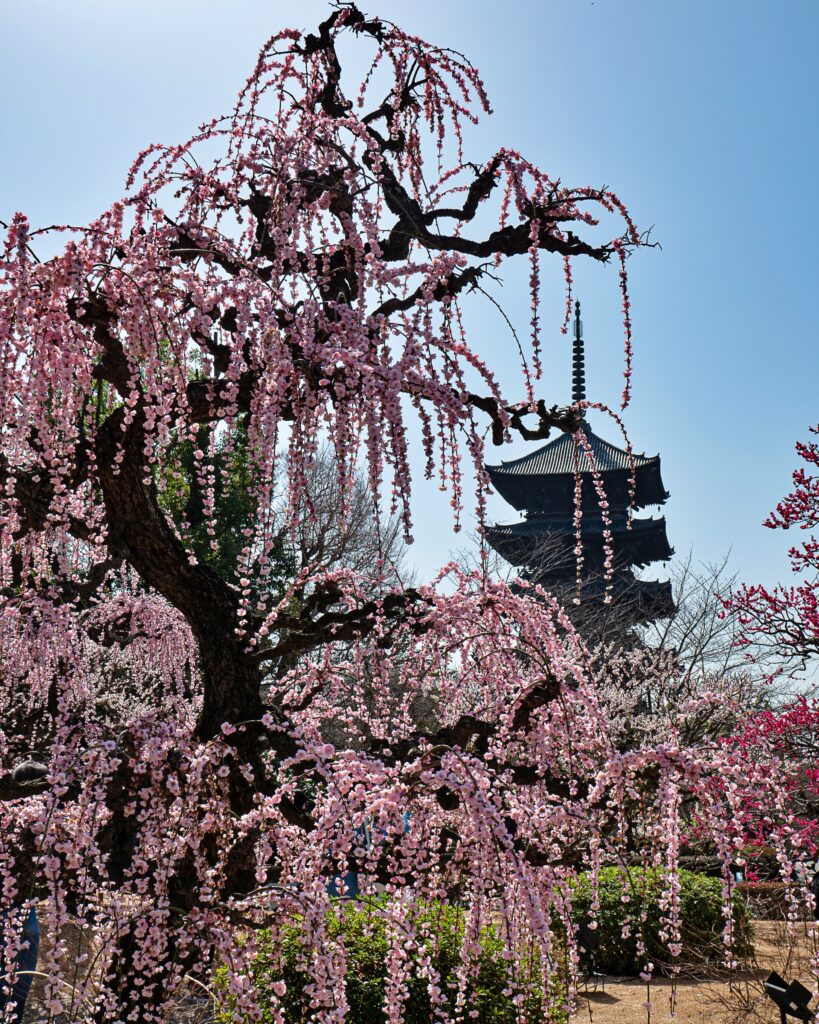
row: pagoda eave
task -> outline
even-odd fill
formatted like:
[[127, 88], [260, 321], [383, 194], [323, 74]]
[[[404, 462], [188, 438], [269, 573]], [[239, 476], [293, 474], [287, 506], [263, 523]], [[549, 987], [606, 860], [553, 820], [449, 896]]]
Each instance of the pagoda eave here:
[[[486, 540], [504, 559], [516, 566], [529, 566], [535, 573], [539, 562], [544, 568], [548, 564], [553, 573], [572, 574], [577, 564], [577, 540], [572, 523], [555, 517], [533, 517], [518, 523], [487, 528]], [[665, 519], [661, 517], [656, 519], [633, 519], [630, 526], [623, 522], [610, 522], [610, 544], [615, 562], [644, 567], [655, 561], [666, 561], [672, 557], [673, 551], [667, 540]], [[581, 538], [584, 564], [589, 568], [602, 565], [606, 555], [605, 526], [600, 517], [584, 516], [581, 522]]]
[[[574, 505], [576, 478], [573, 473], [524, 475], [505, 472], [504, 467], [486, 466], [493, 487], [505, 501], [519, 511], [556, 513]], [[633, 475], [629, 469], [610, 470], [601, 474], [600, 482], [609, 504], [639, 509], [652, 505], [663, 505], [669, 496], [661, 479], [659, 459], [655, 459], [636, 469]], [[591, 509], [599, 506], [599, 498], [592, 473], [583, 473], [581, 507]]]
[[[527, 574], [527, 578], [549, 592], [565, 605], [574, 605], [574, 599], [579, 596], [582, 608], [588, 613], [593, 610], [596, 615], [612, 614], [621, 622], [636, 625], [671, 617], [676, 610], [671, 583], [667, 581], [637, 580], [629, 570], [615, 573], [608, 582], [601, 574], [590, 579], [584, 579], [578, 593], [576, 580], [545, 574], [541, 575]], [[608, 595], [610, 603], [605, 603]]]

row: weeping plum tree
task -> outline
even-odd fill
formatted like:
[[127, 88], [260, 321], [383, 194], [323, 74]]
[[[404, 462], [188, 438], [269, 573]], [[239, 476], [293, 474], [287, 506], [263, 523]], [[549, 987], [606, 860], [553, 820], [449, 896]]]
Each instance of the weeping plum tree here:
[[[275, 953], [285, 922], [299, 918], [311, 1017], [340, 1023], [346, 1016], [344, 945], [327, 921], [346, 900], [328, 895], [330, 880], [356, 870], [364, 899], [377, 890], [388, 941], [385, 1018], [402, 1020], [411, 941], [431, 941], [429, 903], [456, 899], [465, 920], [454, 1015], [467, 1017], [484, 924], [495, 922], [507, 953], [508, 993], [523, 1000], [517, 971], [523, 949], [535, 951], [546, 1018], [567, 944], [569, 977], [576, 974], [570, 883], [577, 871], [627, 856], [658, 865], [667, 877], [666, 932], [673, 953], [679, 933], [676, 863], [684, 803], [715, 836], [727, 868], [742, 836], [731, 820], [744, 786], [770, 783], [763, 765], [721, 760], [719, 751], [681, 747], [672, 729], [652, 748], [618, 752], [586, 668], [584, 648], [551, 599], [449, 568], [430, 585], [401, 589], [377, 557], [370, 575], [306, 564], [283, 594], [271, 581], [280, 568], [274, 482], [286, 478], [291, 515], [311, 517], [309, 478], [321, 444], [332, 445], [342, 500], [363, 470], [376, 505], [412, 528], [407, 418], [417, 418], [428, 473], [449, 489], [456, 523], [470, 476], [482, 515], [484, 439], [543, 438], [554, 428], [578, 432], [583, 410], [551, 408], [539, 397], [538, 286], [542, 254], [556, 254], [571, 285], [571, 261], [580, 257], [619, 264], [627, 350], [625, 402], [629, 391], [630, 324], [624, 260], [642, 241], [620, 200], [609, 189], [567, 188], [509, 148], [476, 165], [462, 155], [462, 128], [489, 108], [480, 77], [467, 60], [346, 5], [338, 5], [314, 35], [285, 31], [268, 40], [230, 115], [211, 121], [185, 144], [145, 149], [132, 167], [124, 198], [84, 228], [65, 228], [60, 254], [40, 262], [37, 233], [19, 213], [10, 224], [0, 267], [1, 554], [0, 681], [4, 706], [16, 709], [0, 733], [2, 970], [12, 976], [22, 916], [36, 900], [50, 944], [42, 964], [45, 1012], [96, 1022], [165, 1020], [187, 978], [206, 986], [216, 964], [224, 967], [235, 1019], [282, 1018], [283, 979], [259, 994], [250, 982], [258, 924]], [[505, 397], [466, 337], [461, 302], [496, 266], [518, 258], [528, 265], [532, 291], [530, 364], [523, 362], [520, 394]], [[352, 90], [343, 74], [337, 45], [342, 36], [371, 54], [370, 71]], [[431, 958], [418, 955], [433, 1015], [442, 1017], [451, 997]], [[199, 495], [196, 528], [176, 505], [183, 448]], [[220, 548], [220, 517], [237, 478], [242, 482], [238, 537]], [[33, 752], [48, 764], [47, 780], [21, 782], [8, 773], [16, 758]], [[408, 709], [432, 687], [441, 721], [423, 733]], [[608, 242], [587, 241], [597, 210], [623, 224]], [[347, 715], [340, 746], [327, 739], [340, 707]], [[117, 696], [102, 714], [100, 690]]]

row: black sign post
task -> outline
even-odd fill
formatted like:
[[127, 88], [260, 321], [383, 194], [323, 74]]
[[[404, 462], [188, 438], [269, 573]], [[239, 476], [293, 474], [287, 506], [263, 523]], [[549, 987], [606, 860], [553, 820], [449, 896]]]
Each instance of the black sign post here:
[[585, 973], [586, 986], [592, 981], [593, 990], [596, 990], [598, 978], [603, 976], [597, 971], [596, 954], [599, 944], [599, 933], [582, 922], [577, 931], [577, 939], [579, 959]]
[[764, 986], [766, 993], [780, 1010], [781, 1024], [788, 1024], [788, 1016], [800, 1021], [808, 1022], [816, 1020], [816, 1014], [807, 1006], [813, 995], [807, 988], [797, 981], [789, 983], [776, 972], [772, 972], [766, 980]]

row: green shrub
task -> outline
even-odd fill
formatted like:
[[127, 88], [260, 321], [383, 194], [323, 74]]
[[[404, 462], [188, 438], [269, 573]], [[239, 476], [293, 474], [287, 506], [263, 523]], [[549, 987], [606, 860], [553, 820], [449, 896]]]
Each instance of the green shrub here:
[[[722, 933], [724, 925], [722, 887], [720, 879], [693, 872], [680, 871], [681, 951], [679, 958], [673, 958], [660, 934], [663, 929], [660, 901], [664, 889], [663, 876], [659, 871], [631, 868], [626, 872], [620, 868], [610, 867], [600, 870], [599, 889], [600, 907], [597, 916], [599, 943], [595, 955], [598, 971], [616, 975], [637, 975], [644, 969], [646, 960], [653, 962], [659, 970], [676, 963], [699, 967], [720, 965], [725, 955]], [[735, 941], [733, 954], [738, 958], [745, 958], [751, 951], [750, 915], [745, 900], [735, 895], [733, 908]], [[576, 923], [587, 922], [590, 916], [591, 884], [589, 875], [582, 875], [575, 887], [574, 910]], [[637, 954], [637, 941], [641, 934], [646, 950], [644, 957]], [[631, 897], [629, 903], [623, 903], [624, 884]], [[623, 929], [630, 925], [631, 936], [623, 938]], [[645, 923], [640, 925], [642, 910], [646, 913]]]
[[[332, 914], [328, 923], [330, 938], [343, 941], [347, 958], [346, 997], [350, 1008], [347, 1019], [351, 1024], [385, 1024], [384, 1000], [388, 941], [383, 917], [374, 910], [348, 905], [340, 919]], [[284, 981], [287, 989], [281, 998], [286, 1024], [300, 1024], [309, 1017], [309, 955], [298, 920], [286, 926], [280, 939], [280, 957], [276, 956], [268, 932], [256, 936], [261, 948], [253, 966], [253, 981], [260, 993], [262, 1006], [274, 983]], [[478, 1011], [474, 1024], [515, 1024], [518, 1014], [511, 995], [502, 993], [508, 986], [508, 964], [503, 955], [503, 944], [494, 926], [485, 928], [482, 934], [479, 967], [473, 990], [468, 994], [468, 1010]], [[456, 977], [463, 935], [463, 912], [454, 906], [438, 903], [423, 908], [422, 916], [431, 933], [425, 945], [439, 977], [448, 1017], [453, 1013], [456, 994]], [[524, 999], [524, 1020], [529, 1024], [544, 1024], [544, 1001], [540, 973], [534, 956], [517, 963], [518, 988]], [[417, 969], [418, 953], [413, 954], [404, 1007], [405, 1024], [430, 1024], [434, 1019], [426, 980]], [[216, 1020], [221, 1024], [237, 1021], [226, 993]], [[216, 975], [216, 992], [227, 993], [227, 971], [223, 967]], [[562, 1007], [561, 988], [556, 980], [552, 997], [552, 1007]], [[262, 1020], [267, 1024], [274, 1019], [272, 1010], [265, 1010]], [[559, 1009], [549, 1019], [565, 1021], [565, 1014]]]

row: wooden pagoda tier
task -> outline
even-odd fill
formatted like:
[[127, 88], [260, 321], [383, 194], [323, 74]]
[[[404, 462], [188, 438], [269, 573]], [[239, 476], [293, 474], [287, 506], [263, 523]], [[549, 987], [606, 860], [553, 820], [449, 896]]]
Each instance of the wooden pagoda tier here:
[[[584, 428], [590, 451], [578, 447], [571, 435], [565, 434], [537, 450], [517, 460], [486, 467], [493, 487], [516, 510], [555, 515], [573, 513], [575, 501], [575, 471], [579, 471], [583, 479], [582, 508], [592, 511], [598, 509], [599, 503], [593, 477], [595, 469], [605, 482], [605, 490], [610, 507], [637, 508], [663, 504], [669, 496], [662, 483], [659, 455], [649, 456], [628, 452], [602, 439], [585, 423]], [[635, 493], [630, 501], [632, 486]]]
[[[508, 525], [498, 525], [488, 528], [486, 535], [489, 542], [505, 560], [516, 566], [537, 568], [538, 576], [575, 578], [577, 562], [577, 535], [572, 516], [531, 514], [524, 521]], [[615, 565], [645, 567], [656, 561], [667, 561], [673, 553], [667, 541], [665, 518], [632, 519], [630, 524], [626, 512], [610, 512], [609, 525]], [[584, 512], [581, 521], [581, 538], [584, 566], [589, 572], [603, 571], [605, 555], [604, 533], [605, 525], [600, 509]]]
[[[544, 579], [541, 584], [568, 610], [571, 617], [578, 621], [593, 622], [597, 615], [601, 617], [604, 630], [614, 622], [619, 622], [627, 627], [669, 617], [675, 610], [671, 584], [667, 581], [638, 580], [631, 571], [624, 567], [613, 574], [611, 581], [606, 581], [602, 574], [584, 575], [579, 593], [581, 604], [579, 608], [573, 603], [578, 596], [577, 582], [564, 577]], [[611, 603], [606, 606], [605, 598], [608, 593]]]
[[[610, 597], [626, 623], [634, 624], [668, 616], [675, 610], [670, 583], [635, 579], [634, 570], [671, 558], [673, 551], [668, 542], [664, 517], [633, 518], [634, 510], [663, 505], [669, 496], [662, 482], [659, 456], [631, 453], [603, 439], [584, 421], [585, 444], [566, 433], [518, 460], [485, 466], [493, 488], [525, 518], [509, 525], [496, 524], [485, 531], [488, 542], [506, 560], [521, 570], [521, 575], [551, 591], [571, 610], [579, 596], [586, 609]], [[575, 305], [572, 402], [579, 404], [585, 401], [584, 347], [579, 303]], [[605, 493], [613, 559], [611, 579], [605, 580], [605, 526], [598, 487]], [[575, 517], [578, 475], [580, 479], [580, 534], [578, 538]], [[582, 562], [578, 562], [578, 539], [582, 547]], [[578, 563], [582, 570], [578, 588]]]

